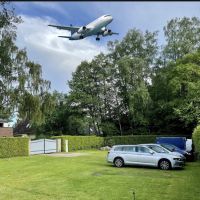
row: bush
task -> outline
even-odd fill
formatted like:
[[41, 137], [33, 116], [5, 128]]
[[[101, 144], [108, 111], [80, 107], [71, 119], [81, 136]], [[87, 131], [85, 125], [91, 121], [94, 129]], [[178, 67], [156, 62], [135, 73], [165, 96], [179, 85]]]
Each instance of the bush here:
[[14, 157], [17, 156], [28, 156], [29, 154], [29, 138], [21, 138], [13, 137], [4, 137], [0, 138], [0, 158]]
[[192, 137], [193, 142], [195, 150], [195, 153], [196, 151], [199, 155], [198, 158], [200, 161], [200, 125], [196, 127], [193, 132]]
[[105, 137], [87, 136], [71, 136], [67, 135], [65, 136], [55, 136], [52, 138], [61, 138], [61, 151], [67, 152], [66, 151], [66, 144], [65, 140], [68, 140], [68, 150], [71, 151], [79, 150], [83, 149], [87, 149], [98, 148], [104, 146], [111, 146], [120, 144], [124, 145], [122, 144], [138, 144], [151, 143], [155, 143], [156, 141], [156, 137], [158, 137], [158, 135], [142, 135], [122, 136]]
[[102, 137], [90, 136], [56, 136], [52, 138], [61, 138], [61, 150], [62, 152], [66, 152], [66, 142], [64, 141], [68, 140], [68, 151], [82, 150], [86, 149], [99, 148], [104, 145], [104, 139]]
[[131, 136], [118, 136], [108, 137], [104, 138], [104, 144], [105, 146], [109, 146], [121, 144], [134, 144], [151, 143], [155, 143], [156, 139], [157, 136], [155, 135], [135, 135]]

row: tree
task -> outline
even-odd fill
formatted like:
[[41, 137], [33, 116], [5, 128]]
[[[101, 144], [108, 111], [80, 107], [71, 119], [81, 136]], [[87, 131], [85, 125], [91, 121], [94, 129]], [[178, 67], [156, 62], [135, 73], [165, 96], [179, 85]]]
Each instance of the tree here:
[[28, 121], [31, 123], [42, 123], [44, 120], [44, 114], [49, 111], [51, 103], [52, 103], [48, 91], [50, 88], [50, 82], [42, 78], [42, 68], [40, 65], [28, 60], [27, 54], [25, 49], [20, 49], [15, 45], [16, 39], [16, 29], [18, 24], [22, 22], [21, 18], [15, 15], [14, 9], [8, 9], [6, 3], [1, 3], [0, 16], [0, 34], [1, 32], [0, 41], [0, 117], [6, 118], [11, 117], [13, 113], [17, 113], [20, 120]]
[[198, 122], [200, 118], [200, 106], [199, 102], [200, 80], [200, 65], [199, 60], [200, 56], [200, 52], [196, 52], [198, 53], [189, 54], [178, 60], [174, 63], [170, 63], [165, 67], [157, 70], [155, 76], [153, 77], [152, 84], [150, 91], [151, 97], [153, 101], [152, 117], [152, 121], [154, 125], [162, 127], [166, 131], [170, 132], [174, 132], [178, 131], [186, 134], [191, 132]]
[[175, 18], [169, 21], [165, 27], [164, 28], [164, 32], [166, 39], [167, 44], [164, 47], [163, 51], [164, 59], [168, 60], [172, 60], [176, 61], [178, 58], [182, 58], [185, 55], [189, 53], [195, 52], [200, 46], [200, 21], [198, 18], [194, 17], [190, 18], [185, 17], [183, 18]]
[[72, 79], [69, 83], [71, 89], [70, 96], [74, 105], [86, 115], [92, 122], [96, 134], [101, 134], [103, 130], [107, 130], [109, 127], [114, 130], [114, 127], [117, 127], [121, 135], [123, 134], [123, 128], [127, 130], [134, 127], [140, 126], [144, 126], [148, 124], [148, 120], [146, 116], [150, 99], [147, 87], [150, 74], [150, 67], [153, 63], [155, 59], [157, 51], [156, 36], [157, 32], [153, 33], [147, 32], [144, 34], [135, 29], [128, 32], [124, 39], [120, 42], [109, 43], [109, 47], [111, 51], [107, 56], [101, 54], [96, 57], [90, 62], [83, 62], [78, 67]]
[[157, 40], [157, 36], [158, 32], [154, 32], [152, 33], [148, 31], [144, 32], [143, 34], [140, 30], [134, 29], [132, 29], [128, 31], [128, 32], [121, 42], [117, 41], [111, 42], [108, 43], [108, 48], [111, 52], [110, 56], [112, 57], [114, 61], [116, 61], [125, 56], [128, 56], [134, 58], [139, 58], [144, 60], [149, 65], [154, 63], [157, 53], [158, 49]]
[[[14, 107], [16, 100], [16, 92], [17, 91], [13, 90], [13, 86], [18, 79], [17, 78], [16, 75], [19, 70], [16, 66], [18, 66], [22, 60], [24, 60], [26, 56], [25, 52], [23, 50], [19, 50], [15, 44], [16, 36], [16, 25], [20, 23], [21, 22], [21, 18], [16, 16], [14, 12], [14, 10], [8, 10], [6, 7], [7, 4], [1, 2], [0, 6], [0, 113], [1, 117], [10, 117], [11, 114], [14, 108]], [[19, 79], [22, 79], [20, 75]]]
[[148, 105], [150, 102], [150, 98], [149, 93], [147, 87], [148, 70], [148, 66], [143, 59], [125, 57], [118, 61], [119, 76], [118, 83], [120, 94], [120, 96], [123, 100], [123, 104], [125, 107], [124, 111], [128, 117], [131, 129], [135, 128], [139, 126], [146, 126], [148, 123], [146, 116]]

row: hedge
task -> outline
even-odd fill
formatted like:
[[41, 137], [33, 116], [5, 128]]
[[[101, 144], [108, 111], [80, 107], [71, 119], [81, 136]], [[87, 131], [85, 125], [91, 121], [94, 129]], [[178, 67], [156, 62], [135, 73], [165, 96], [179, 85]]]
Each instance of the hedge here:
[[62, 152], [66, 152], [66, 145], [65, 141], [68, 140], [68, 151], [72, 151], [79, 150], [87, 149], [98, 148], [104, 145], [104, 139], [102, 137], [90, 136], [71, 136], [65, 135], [67, 136], [56, 136], [52, 138], [61, 138], [61, 150]]
[[106, 137], [86, 136], [72, 136], [67, 135], [63, 136], [55, 136], [52, 138], [61, 138], [61, 151], [64, 152], [66, 151], [66, 142], [64, 141], [68, 140], [68, 149], [69, 153], [71, 151], [86, 149], [99, 148], [102, 146], [111, 146], [119, 144], [131, 144], [150, 143], [154, 143], [156, 139], [157, 136], [155, 135], [144, 135], [124, 136], [120, 136]]
[[198, 126], [194, 129], [192, 136], [192, 139], [194, 144], [195, 152], [197, 152], [199, 154], [198, 158], [200, 161], [200, 125]]
[[0, 137], [0, 158], [5, 158], [19, 156], [28, 156], [29, 154], [29, 138], [25, 138], [11, 137]]
[[[75, 136], [65, 135], [63, 136], [55, 136], [52, 138], [61, 138], [61, 151], [64, 152], [66, 151], [66, 142], [64, 141], [68, 140], [68, 149], [69, 153], [71, 151], [86, 149], [98, 148], [102, 146], [111, 146], [121, 144], [140, 144], [151, 143], [155, 143], [156, 139], [156, 137], [160, 137], [161, 135], [142, 135], [124, 136], [119, 136], [107, 137], [87, 136]], [[164, 136], [168, 137], [166, 135], [162, 135], [163, 136]], [[172, 137], [176, 137], [175, 135]]]
[[104, 145], [107, 146], [107, 145], [109, 146], [121, 144], [138, 144], [151, 143], [155, 143], [157, 135], [135, 135], [133, 136], [118, 136], [108, 137], [104, 138]]

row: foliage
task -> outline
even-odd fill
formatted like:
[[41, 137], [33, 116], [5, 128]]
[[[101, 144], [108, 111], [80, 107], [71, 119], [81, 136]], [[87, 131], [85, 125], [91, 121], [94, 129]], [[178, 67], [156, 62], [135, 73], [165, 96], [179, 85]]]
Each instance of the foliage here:
[[5, 158], [19, 156], [28, 156], [29, 154], [29, 138], [25, 138], [11, 137], [0, 137], [0, 158]]
[[[200, 126], [197, 126], [194, 130], [192, 136], [193, 141], [195, 149], [196, 152], [200, 153]], [[200, 155], [199, 158], [200, 160]]]
[[151, 143], [155, 143], [156, 139], [157, 136], [155, 135], [135, 135], [131, 136], [120, 136], [106, 137], [104, 138], [104, 142], [105, 146], [109, 145], [107, 146], [122, 144], [140, 144]]
[[0, 41], [0, 105], [0, 118], [11, 118], [14, 113], [17, 113], [20, 121], [27, 120], [31, 123], [36, 123], [41, 124], [44, 120], [44, 116], [51, 108], [51, 103], [48, 91], [50, 87], [50, 82], [42, 78], [42, 66], [29, 60], [25, 49], [19, 49], [16, 44], [16, 33], [17, 25], [22, 22], [21, 18], [17, 16], [12, 8], [7, 7], [7, 3], [0, 3], [0, 34], [1, 32]]
[[102, 122], [101, 127], [102, 131], [104, 134], [104, 136], [109, 136], [118, 135], [119, 133], [119, 131], [114, 123], [106, 121], [107, 122]]
[[166, 41], [164, 46], [158, 46], [157, 41], [158, 32], [141, 31], [134, 28], [128, 31], [121, 41], [112, 41], [108, 42], [108, 54], [101, 53], [91, 61], [83, 61], [72, 75], [72, 80], [69, 81], [70, 91], [68, 95], [56, 92], [49, 93], [50, 86], [50, 82], [42, 78], [42, 66], [29, 60], [25, 49], [19, 49], [16, 45], [16, 29], [18, 24], [22, 22], [21, 18], [16, 15], [13, 9], [7, 8], [5, 3], [2, 3], [0, 13], [0, 30], [1, 34], [0, 41], [0, 118], [5, 117], [10, 117], [17, 112], [19, 120], [16, 126], [16, 130], [26, 130], [22, 125], [29, 127], [46, 136], [59, 135], [66, 133], [73, 135], [87, 135], [94, 134], [98, 136], [112, 136], [154, 132], [160, 132], [164, 133], [173, 132], [178, 132], [181, 134], [190, 134], [200, 119], [200, 74], [199, 61], [200, 57], [199, 46], [200, 21], [197, 17], [187, 18], [188, 17], [171, 19], [164, 27], [164, 33]]
[[164, 59], [169, 60], [176, 60], [183, 57], [185, 55], [189, 53], [191, 53], [199, 49], [200, 45], [199, 40], [200, 42], [200, 21], [198, 18], [194, 17], [190, 18], [184, 17], [182, 18], [175, 18], [170, 20], [164, 28], [164, 32], [166, 39], [167, 44], [164, 48], [163, 52], [164, 56]]
[[64, 153], [66, 150], [66, 142], [64, 141], [68, 140], [68, 150], [71, 151], [87, 149], [96, 148], [96, 149], [102, 146], [111, 146], [121, 144], [138, 144], [151, 143], [155, 143], [157, 135], [140, 135], [118, 136], [106, 137], [86, 136], [74, 136], [66, 135], [64, 136], [54, 136], [51, 138], [61, 138], [61, 149]]
[[66, 140], [68, 140], [68, 151], [82, 150], [85, 149], [99, 148], [99, 147], [103, 146], [104, 142], [104, 138], [103, 137], [89, 136], [57, 136], [52, 138], [61, 138], [61, 150], [62, 152], [66, 152]]
[[182, 133], [187, 133], [187, 131], [191, 133], [191, 131], [197, 124], [200, 118], [200, 104], [199, 100], [200, 90], [200, 65], [199, 61], [200, 57], [200, 52], [198, 52], [184, 56], [182, 59], [178, 59], [175, 63], [171, 63], [164, 67], [156, 70], [155, 74], [152, 78], [152, 85], [149, 90], [153, 101], [152, 114], [152, 121], [155, 126], [162, 127], [169, 131], [173, 129], [177, 131], [182, 131]]
[[[75, 73], [73, 73], [73, 77], [69, 84], [71, 89], [70, 96], [72, 105], [84, 115], [87, 119], [94, 132], [98, 135], [102, 134], [106, 135], [109, 126], [112, 133], [113, 127], [117, 127], [120, 134], [123, 134], [122, 125], [125, 130], [136, 128], [138, 126], [146, 126], [148, 123], [147, 114], [150, 98], [147, 87], [148, 83], [147, 81], [150, 75], [150, 66], [154, 61], [157, 50], [157, 46], [155, 38], [157, 34], [148, 32], [144, 33], [134, 29], [129, 31], [122, 42], [109, 43], [111, 53], [107, 55], [101, 54], [94, 58], [92, 62], [82, 62], [78, 67]], [[113, 122], [105, 129], [105, 121]], [[123, 119], [127, 124], [122, 124]]]

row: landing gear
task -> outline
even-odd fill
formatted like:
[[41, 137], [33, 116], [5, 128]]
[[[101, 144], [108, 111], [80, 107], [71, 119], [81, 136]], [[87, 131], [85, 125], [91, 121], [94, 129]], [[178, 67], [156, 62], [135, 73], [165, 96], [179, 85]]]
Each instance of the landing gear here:
[[99, 41], [101, 39], [98, 37], [96, 37], [96, 41]]
[[81, 34], [80, 39], [83, 39], [83, 36]]

